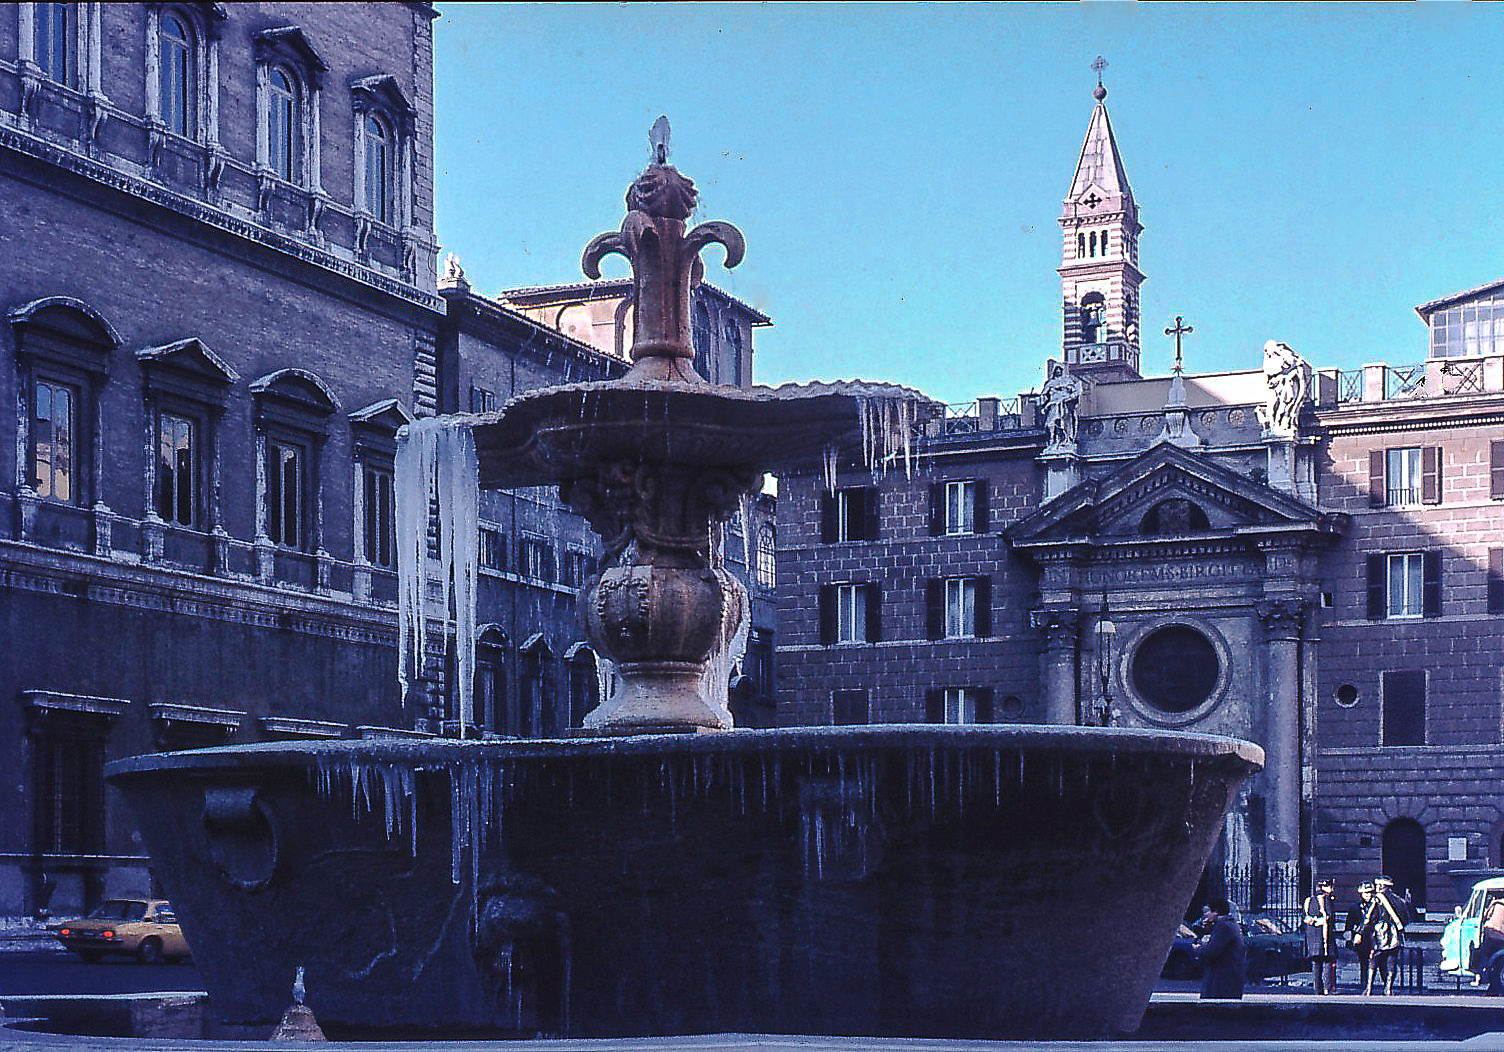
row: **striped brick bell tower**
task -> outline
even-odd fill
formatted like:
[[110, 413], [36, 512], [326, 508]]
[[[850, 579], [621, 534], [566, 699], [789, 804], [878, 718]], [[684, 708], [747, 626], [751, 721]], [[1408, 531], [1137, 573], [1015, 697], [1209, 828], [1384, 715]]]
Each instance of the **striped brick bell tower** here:
[[1059, 221], [1063, 232], [1062, 264], [1058, 271], [1062, 282], [1064, 359], [1073, 375], [1094, 380], [1122, 380], [1139, 378], [1140, 344], [1139, 288], [1145, 277], [1138, 269], [1138, 238], [1143, 228], [1104, 103], [1107, 92], [1100, 79], [1107, 62], [1099, 57], [1093, 64], [1099, 79], [1092, 96], [1096, 99], [1077, 166]]

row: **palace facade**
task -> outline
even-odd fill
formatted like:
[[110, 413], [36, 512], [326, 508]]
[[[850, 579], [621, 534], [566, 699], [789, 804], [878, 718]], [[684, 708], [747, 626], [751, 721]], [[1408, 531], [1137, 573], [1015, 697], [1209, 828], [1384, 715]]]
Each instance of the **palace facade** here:
[[[0, 425], [14, 453], [0, 487], [0, 762], [12, 773], [0, 795], [0, 914], [77, 911], [106, 894], [145, 894], [152, 884], [132, 821], [102, 779], [106, 761], [146, 751], [270, 739], [457, 732], [452, 639], [433, 631], [425, 675], [406, 698], [397, 686], [393, 464], [397, 428], [418, 416], [494, 408], [531, 387], [620, 375], [624, 357], [473, 291], [456, 264], [439, 284], [434, 217], [432, 5], [185, 3], [0, 4], [0, 310]], [[546, 489], [485, 494], [481, 515], [477, 726], [471, 734], [540, 736], [571, 726], [595, 703], [595, 659], [579, 630], [574, 597], [600, 555], [595, 536]], [[715, 320], [702, 369], [749, 383], [755, 310], [708, 286], [697, 294]], [[735, 701], [746, 723], [771, 721], [771, 593], [754, 587], [762, 632]], [[746, 576], [754, 545], [729, 542], [727, 559]]]

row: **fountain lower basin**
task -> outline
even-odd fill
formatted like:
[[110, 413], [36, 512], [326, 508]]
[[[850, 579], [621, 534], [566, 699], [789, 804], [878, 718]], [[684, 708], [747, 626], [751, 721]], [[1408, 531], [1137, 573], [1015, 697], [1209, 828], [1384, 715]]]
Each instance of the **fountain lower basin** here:
[[305, 966], [307, 1002], [328, 1032], [607, 1036], [743, 1032], [955, 1037], [1095, 1037], [1132, 1031], [1140, 1020], [1171, 939], [1238, 784], [1263, 763], [1259, 747], [1223, 737], [1162, 732], [1044, 727], [944, 727], [909, 725], [549, 741], [355, 741], [252, 745], [134, 758], [112, 764], [108, 777], [130, 800], [163, 884], [178, 909], [217, 1015], [238, 1025], [274, 1022], [287, 1007], [295, 968]]

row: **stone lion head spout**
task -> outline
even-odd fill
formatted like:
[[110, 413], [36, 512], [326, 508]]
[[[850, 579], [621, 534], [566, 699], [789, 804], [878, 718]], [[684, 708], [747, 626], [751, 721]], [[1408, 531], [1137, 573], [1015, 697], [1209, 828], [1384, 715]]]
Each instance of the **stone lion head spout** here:
[[697, 192], [692, 181], [667, 164], [651, 164], [629, 187], [626, 197], [627, 208], [631, 211], [639, 211], [655, 217], [683, 221], [690, 215], [697, 202]]

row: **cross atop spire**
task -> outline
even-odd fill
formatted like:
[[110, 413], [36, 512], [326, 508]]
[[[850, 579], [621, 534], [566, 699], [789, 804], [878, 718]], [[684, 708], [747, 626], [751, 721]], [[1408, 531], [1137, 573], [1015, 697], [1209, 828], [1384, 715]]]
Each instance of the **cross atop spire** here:
[[1102, 82], [1102, 72], [1110, 65], [1103, 56], [1098, 55], [1091, 64], [1091, 68], [1097, 75], [1097, 85], [1093, 92], [1093, 97], [1099, 102], [1105, 99], [1107, 92]]

